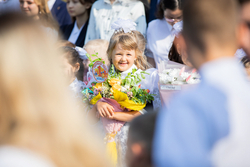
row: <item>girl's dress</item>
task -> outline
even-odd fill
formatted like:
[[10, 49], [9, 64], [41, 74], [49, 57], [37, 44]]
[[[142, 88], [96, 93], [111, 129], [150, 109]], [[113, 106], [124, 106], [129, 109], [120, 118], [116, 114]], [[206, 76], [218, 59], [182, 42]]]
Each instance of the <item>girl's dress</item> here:
[[[157, 70], [153, 68], [147, 70], [144, 72], [146, 72], [150, 75], [145, 75], [145, 79], [143, 79], [140, 83], [142, 89], [149, 89], [151, 94], [155, 94], [153, 104], [154, 110], [158, 110], [159, 109], [161, 105], [161, 101], [159, 96], [158, 81], [159, 79]], [[116, 143], [117, 147], [118, 157], [118, 166], [121, 167], [126, 167], [126, 161], [125, 159], [127, 147], [127, 142], [129, 126], [128, 123], [125, 123], [125, 124], [117, 134], [115, 138]], [[142, 70], [139, 69], [134, 65], [129, 69], [121, 73], [121, 78], [123, 79], [128, 75], [126, 74], [131, 73], [134, 68], [138, 69], [137, 70], [136, 74], [137, 73], [140, 73]], [[145, 110], [138, 111], [142, 114], [146, 114], [144, 113], [149, 112]]]

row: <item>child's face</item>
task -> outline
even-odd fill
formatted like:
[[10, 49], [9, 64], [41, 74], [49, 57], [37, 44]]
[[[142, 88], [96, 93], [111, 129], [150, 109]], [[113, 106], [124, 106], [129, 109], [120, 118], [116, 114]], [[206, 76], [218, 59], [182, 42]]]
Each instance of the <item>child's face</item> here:
[[136, 54], [135, 50], [126, 50], [122, 49], [121, 45], [119, 44], [117, 44], [112, 53], [112, 63], [114, 64], [115, 68], [119, 70], [120, 71], [125, 71], [129, 69], [134, 63], [134, 61], [135, 61], [137, 57], [136, 58]]

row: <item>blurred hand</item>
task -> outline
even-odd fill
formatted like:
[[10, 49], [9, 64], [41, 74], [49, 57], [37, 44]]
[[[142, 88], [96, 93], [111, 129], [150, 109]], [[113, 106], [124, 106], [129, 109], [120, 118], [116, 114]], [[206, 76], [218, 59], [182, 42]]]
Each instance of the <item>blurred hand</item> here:
[[113, 116], [114, 114], [114, 112], [113, 114], [114, 110], [113, 106], [109, 105], [108, 103], [102, 102], [97, 102], [96, 106], [97, 108], [97, 110], [101, 117], [106, 117], [108, 118]]

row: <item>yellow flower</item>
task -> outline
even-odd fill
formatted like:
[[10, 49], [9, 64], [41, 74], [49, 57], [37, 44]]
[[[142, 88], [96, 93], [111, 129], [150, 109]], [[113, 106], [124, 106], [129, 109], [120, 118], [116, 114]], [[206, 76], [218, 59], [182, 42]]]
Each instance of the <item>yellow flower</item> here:
[[111, 86], [114, 86], [115, 84], [120, 85], [121, 84], [121, 80], [119, 79], [114, 78], [108, 81]]
[[102, 87], [102, 83], [98, 83], [94, 86], [92, 86], [96, 89], [101, 89]]
[[114, 85], [113, 85], [111, 89], [113, 90], [117, 90], [120, 91], [122, 87], [120, 85], [116, 84]]

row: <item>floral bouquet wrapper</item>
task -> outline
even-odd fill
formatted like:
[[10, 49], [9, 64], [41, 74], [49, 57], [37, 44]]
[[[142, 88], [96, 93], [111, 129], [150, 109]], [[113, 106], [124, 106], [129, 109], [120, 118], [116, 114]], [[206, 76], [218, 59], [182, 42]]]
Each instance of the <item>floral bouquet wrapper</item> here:
[[200, 77], [196, 70], [190, 67], [186, 66], [185, 65], [170, 61], [168, 61], [161, 64], [161, 68], [159, 68], [159, 87], [160, 97], [162, 102], [162, 106], [168, 106], [169, 102], [169, 101], [173, 95], [181, 91], [189, 89], [197, 85], [200, 81]]

